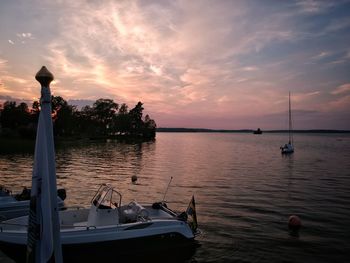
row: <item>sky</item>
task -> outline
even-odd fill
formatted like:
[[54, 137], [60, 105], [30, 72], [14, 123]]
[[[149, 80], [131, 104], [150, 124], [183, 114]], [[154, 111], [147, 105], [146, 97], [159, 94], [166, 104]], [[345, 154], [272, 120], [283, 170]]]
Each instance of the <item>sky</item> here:
[[144, 103], [144, 112], [156, 121], [158, 127], [177, 127], [223, 129], [288, 129], [288, 92], [291, 92], [293, 123], [295, 129], [350, 129], [350, 0], [325, 1], [233, 0], [164, 0], [160, 1], [108, 0], [0, 0], [0, 103], [9, 100], [24, 101], [30, 104], [40, 96], [40, 87], [34, 76], [44, 64], [56, 77], [50, 88], [54, 96], [61, 96], [74, 105], [92, 104], [98, 98], [109, 98], [120, 104], [125, 103], [131, 108], [139, 101]]

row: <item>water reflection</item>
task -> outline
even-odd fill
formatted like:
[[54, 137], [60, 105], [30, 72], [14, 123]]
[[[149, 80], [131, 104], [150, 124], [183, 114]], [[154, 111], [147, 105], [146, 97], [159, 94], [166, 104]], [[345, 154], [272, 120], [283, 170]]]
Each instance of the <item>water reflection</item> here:
[[[245, 261], [280, 262], [288, 259], [295, 262], [326, 262], [326, 259], [341, 262], [348, 254], [343, 245], [349, 241], [346, 235], [350, 230], [347, 220], [350, 216], [349, 208], [350, 202], [350, 135], [341, 135], [342, 140], [336, 140], [340, 136], [310, 135], [295, 134], [296, 150], [293, 155], [284, 156], [280, 154], [279, 146], [285, 142], [285, 135], [263, 133], [262, 137], [249, 134], [207, 134], [203, 133], [177, 134], [160, 133], [155, 142], [131, 144], [113, 142], [80, 144], [57, 149], [57, 173], [59, 186], [67, 189], [67, 204], [87, 206], [99, 184], [108, 182], [116, 186], [123, 195], [123, 201], [127, 202], [135, 199], [141, 202], [151, 202], [162, 199], [169, 180], [173, 175], [173, 180], [166, 196], [169, 205], [179, 211], [184, 211], [194, 193], [196, 200], [199, 226], [203, 233], [198, 239], [202, 245], [189, 260], [195, 260], [199, 262], [220, 262]], [[0, 183], [20, 191], [23, 185], [30, 186], [32, 167], [32, 155], [9, 155], [0, 157]], [[292, 240], [288, 233], [287, 221], [290, 214], [296, 214], [301, 218], [303, 225], [298, 240]], [[133, 175], [138, 176], [137, 185], [130, 182]]]

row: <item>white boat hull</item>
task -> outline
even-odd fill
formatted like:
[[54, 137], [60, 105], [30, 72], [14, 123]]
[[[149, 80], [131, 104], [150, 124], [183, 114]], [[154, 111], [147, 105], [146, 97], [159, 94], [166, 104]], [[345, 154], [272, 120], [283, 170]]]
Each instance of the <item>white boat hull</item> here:
[[[63, 259], [65, 263], [70, 262], [99, 262], [112, 259], [118, 262], [129, 262], [130, 257], [135, 258], [135, 262], [141, 262], [136, 259], [140, 258], [144, 260], [146, 256], [151, 256], [152, 260], [151, 262], [169, 262], [170, 260], [164, 259], [163, 255], [170, 256], [172, 260], [176, 257], [185, 257], [189, 254], [193, 254], [196, 248], [197, 244], [193, 239], [190, 240], [185, 238], [177, 233], [165, 233], [160, 235], [151, 235], [142, 237], [123, 239], [119, 239], [107, 241], [102, 241], [86, 243], [65, 244], [62, 238], [62, 247]], [[26, 244], [5, 243], [0, 241], [1, 250], [8, 256], [17, 262], [25, 262], [26, 252]], [[142, 262], [149, 262], [147, 260]]]
[[289, 144], [285, 144], [282, 148], [281, 146], [281, 153], [284, 154], [289, 154], [294, 152], [294, 148], [293, 145], [292, 145], [288, 143]]
[[[102, 184], [92, 200], [90, 208], [59, 211], [60, 235], [64, 262], [100, 262], [103, 258], [109, 259], [126, 255], [134, 256], [136, 252], [140, 254], [163, 250], [173, 250], [186, 247], [193, 248], [196, 229], [187, 218], [195, 213], [194, 200], [193, 196], [193, 207], [190, 212], [184, 212], [179, 215], [166, 207], [165, 203], [161, 202], [150, 205], [140, 205], [135, 200], [126, 205], [121, 204], [122, 195], [109, 185]], [[28, 215], [8, 220], [0, 223], [0, 249], [11, 258], [20, 262], [25, 262], [27, 241], [27, 234]]]
[[[102, 226], [87, 226], [87, 222], [77, 222], [69, 226], [65, 225], [63, 220], [71, 218], [82, 218], [88, 213], [90, 209], [83, 209], [72, 211], [60, 211], [61, 225], [61, 240], [64, 262], [96, 262], [103, 258], [108, 259], [118, 256], [119, 257], [132, 255], [136, 252], [140, 254], [179, 249], [193, 249], [195, 244], [194, 239], [194, 234], [186, 222], [175, 218], [170, 218], [157, 219], [155, 215], [159, 212], [155, 209], [147, 208], [150, 213], [150, 218], [146, 221], [139, 221], [131, 223]], [[27, 238], [27, 229], [23, 226], [27, 221], [27, 217], [22, 217], [6, 221], [4, 225], [0, 225], [0, 249], [11, 258], [19, 262], [25, 262]]]

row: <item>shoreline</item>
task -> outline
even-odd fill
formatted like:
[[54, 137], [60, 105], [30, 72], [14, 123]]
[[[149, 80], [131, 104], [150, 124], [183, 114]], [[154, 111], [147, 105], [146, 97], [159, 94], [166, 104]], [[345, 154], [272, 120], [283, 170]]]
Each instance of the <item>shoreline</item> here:
[[[252, 133], [257, 130], [249, 129], [230, 130], [222, 129], [216, 129], [194, 128], [164, 128], [160, 127], [162, 128], [157, 128], [156, 132], [175, 132], [204, 133]], [[322, 134], [323, 133], [338, 133], [343, 134], [350, 133], [350, 130], [343, 130], [323, 129], [309, 129], [305, 130], [293, 130], [293, 133], [318, 133]], [[262, 133], [289, 133], [289, 130], [262, 130], [261, 128]]]

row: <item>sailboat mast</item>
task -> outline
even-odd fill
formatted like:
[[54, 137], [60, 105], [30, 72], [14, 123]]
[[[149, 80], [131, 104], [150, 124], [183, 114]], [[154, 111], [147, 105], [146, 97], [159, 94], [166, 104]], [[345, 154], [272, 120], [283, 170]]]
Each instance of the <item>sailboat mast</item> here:
[[289, 143], [293, 144], [292, 131], [292, 121], [291, 110], [291, 106], [290, 91], [289, 93]]

